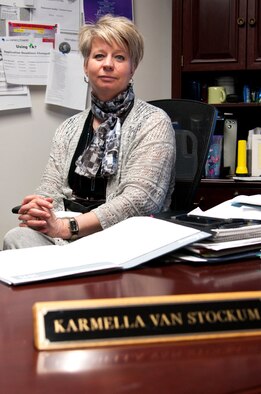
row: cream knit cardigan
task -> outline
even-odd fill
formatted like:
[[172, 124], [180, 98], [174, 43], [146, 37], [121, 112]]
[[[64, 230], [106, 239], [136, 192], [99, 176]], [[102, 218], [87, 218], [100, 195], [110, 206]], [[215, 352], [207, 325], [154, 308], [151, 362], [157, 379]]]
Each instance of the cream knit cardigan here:
[[[165, 112], [139, 99], [135, 99], [134, 105], [122, 126], [118, 165], [117, 173], [108, 179], [106, 193], [106, 203], [93, 210], [97, 216], [103, 229], [132, 216], [144, 216], [166, 210], [170, 206], [172, 192], [174, 188], [175, 162], [176, 152], [175, 137], [171, 122]], [[55, 210], [64, 210], [63, 198], [71, 198], [72, 191], [68, 184], [68, 174], [73, 156], [90, 109], [88, 109], [65, 120], [58, 128], [55, 133], [48, 162], [40, 184], [35, 193], [40, 195], [53, 197]]]

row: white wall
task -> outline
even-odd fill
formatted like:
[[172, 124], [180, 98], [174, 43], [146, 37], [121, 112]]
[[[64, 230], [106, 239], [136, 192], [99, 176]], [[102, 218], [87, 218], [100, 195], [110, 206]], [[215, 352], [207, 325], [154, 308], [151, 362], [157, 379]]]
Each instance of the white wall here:
[[[56, 127], [65, 119], [76, 111], [54, 106], [48, 106], [44, 104], [45, 88], [36, 86], [30, 88], [32, 99], [32, 109], [0, 111], [0, 166], [1, 170], [0, 177], [1, 204], [0, 239], [0, 250], [2, 245], [3, 236], [9, 229], [17, 225], [17, 216], [11, 213], [11, 208], [19, 203], [25, 195], [32, 193], [38, 184], [47, 161], [51, 142]], [[171, 9], [172, 0], [134, 0], [134, 12], [135, 22], [144, 37], [145, 43], [145, 56], [134, 77], [134, 86], [136, 95], [145, 100], [151, 100], [159, 98], [171, 98], [171, 92]]]

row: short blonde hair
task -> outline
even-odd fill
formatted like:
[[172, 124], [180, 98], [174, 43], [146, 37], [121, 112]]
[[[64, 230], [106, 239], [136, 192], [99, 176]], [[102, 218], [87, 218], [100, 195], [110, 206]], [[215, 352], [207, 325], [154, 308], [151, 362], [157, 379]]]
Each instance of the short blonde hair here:
[[85, 60], [89, 57], [91, 51], [93, 39], [98, 38], [103, 40], [107, 43], [111, 45], [114, 41], [121, 47], [128, 50], [134, 68], [136, 69], [143, 57], [144, 51], [144, 43], [142, 35], [138, 31], [133, 22], [125, 17], [117, 17], [110, 14], [103, 16], [94, 24], [87, 24], [82, 27], [79, 34], [79, 48]]

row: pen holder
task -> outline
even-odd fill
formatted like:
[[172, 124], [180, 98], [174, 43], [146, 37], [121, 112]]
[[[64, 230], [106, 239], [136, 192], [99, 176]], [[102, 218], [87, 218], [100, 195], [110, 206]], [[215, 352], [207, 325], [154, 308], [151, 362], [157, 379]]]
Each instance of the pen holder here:
[[239, 140], [238, 143], [238, 148], [237, 163], [236, 174], [239, 175], [246, 175], [248, 174], [247, 163], [247, 149], [246, 140]]

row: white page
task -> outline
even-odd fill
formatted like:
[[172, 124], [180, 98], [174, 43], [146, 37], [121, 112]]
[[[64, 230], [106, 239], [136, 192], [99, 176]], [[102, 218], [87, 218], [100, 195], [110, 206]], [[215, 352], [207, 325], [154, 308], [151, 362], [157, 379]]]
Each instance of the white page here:
[[245, 195], [239, 195], [234, 198], [233, 197], [232, 204], [240, 204], [244, 205], [245, 204], [250, 205], [254, 205], [253, 209], [254, 208], [261, 208], [261, 194], [258, 194], [254, 195], [249, 195], [251, 196]]
[[194, 215], [198, 216], [218, 218], [229, 219], [234, 219], [232, 218], [240, 219], [261, 220], [261, 209], [257, 207], [252, 206], [234, 206], [233, 203], [237, 202], [242, 196], [238, 196], [233, 199], [228, 200], [209, 209], [203, 212], [200, 208], [193, 209], [188, 215]]
[[48, 23], [58, 23], [61, 30], [73, 31], [78, 32], [81, 24], [81, 4], [80, 0], [75, 0], [71, 1], [65, 0], [40, 0], [42, 1], [37, 1], [35, 7], [32, 12], [32, 21], [44, 21]]
[[247, 246], [254, 245], [259, 245], [260, 243], [260, 250], [261, 248], [261, 238], [251, 238], [247, 239], [242, 239], [231, 241], [218, 242], [214, 242], [206, 243], [208, 242], [200, 243], [194, 243], [192, 247], [188, 246], [189, 249], [193, 249], [202, 248], [217, 251]]
[[90, 272], [98, 270], [129, 268], [181, 247], [187, 244], [209, 236], [210, 235], [192, 228], [178, 225], [174, 223], [148, 217], [133, 217], [119, 223], [107, 229], [83, 238], [63, 246], [47, 246], [13, 250], [2, 251], [0, 254], [0, 279], [7, 282], [22, 283], [36, 280], [60, 277], [66, 275], [84, 272]]
[[80, 53], [79, 52], [79, 46], [78, 33], [64, 32], [60, 32], [55, 35], [55, 50], [60, 50], [60, 45], [63, 45], [61, 44], [66, 43], [66, 45], [69, 45], [70, 52]]
[[5, 72], [4, 71], [3, 60], [1, 51], [1, 47], [0, 49], [0, 82], [6, 82]]
[[[14, 20], [19, 20], [20, 18], [20, 9], [16, 7], [6, 6], [1, 6], [1, 9], [0, 18], [3, 20], [11, 19]], [[1, 1], [0, 4], [1, 5]]]
[[0, 0], [0, 5], [12, 6], [26, 8], [30, 8], [34, 6], [35, 0]]
[[5, 75], [8, 83], [27, 85], [46, 85], [50, 55], [52, 48], [52, 44], [50, 43], [26, 45], [14, 42], [3, 42], [1, 45]]
[[84, 81], [83, 59], [81, 55], [75, 53], [63, 54], [58, 51], [51, 51], [50, 62], [45, 99], [45, 103], [57, 105], [83, 111], [86, 107], [87, 91], [88, 86]]
[[52, 245], [54, 246], [46, 246], [2, 251], [0, 259], [0, 280], [12, 283], [23, 283], [28, 281], [32, 281], [59, 277], [76, 273], [86, 272], [86, 273], [94, 271], [97, 269], [105, 269], [111, 267], [111, 265], [99, 260], [91, 261], [87, 257], [85, 263], [82, 258], [78, 258], [78, 251], [76, 254], [69, 250], [65, 250], [67, 246]]
[[8, 84], [5, 82], [0, 81], [0, 95], [27, 95], [28, 91], [27, 86], [21, 85]]
[[[42, 42], [42, 40], [40, 39], [30, 37], [26, 37], [20, 36], [22, 37], [17, 36], [13, 37], [7, 36], [0, 36], [0, 81], [2, 82], [6, 82], [6, 78], [4, 68], [4, 64], [1, 49], [1, 44], [7, 42], [15, 42], [21, 44], [29, 45], [30, 43], [37, 44], [43, 43]], [[8, 91], [10, 86], [6, 88], [6, 93], [9, 94]]]
[[26, 88], [26, 94], [18, 95], [0, 95], [0, 110], [10, 110], [26, 108], [31, 108], [32, 106], [30, 91], [29, 90], [27, 86]]
[[191, 236], [194, 239], [190, 242], [195, 242], [198, 234], [201, 238], [203, 233], [191, 227], [183, 226], [166, 221], [148, 217], [134, 217], [121, 222], [107, 229], [105, 238], [104, 231], [81, 239], [70, 245], [70, 249], [79, 252], [83, 255], [87, 249], [92, 255], [92, 259], [97, 259], [112, 262], [115, 267], [124, 266], [124, 268], [129, 268], [155, 257], [181, 247], [187, 242], [187, 238]]

